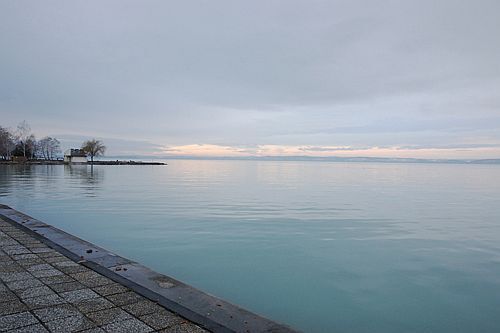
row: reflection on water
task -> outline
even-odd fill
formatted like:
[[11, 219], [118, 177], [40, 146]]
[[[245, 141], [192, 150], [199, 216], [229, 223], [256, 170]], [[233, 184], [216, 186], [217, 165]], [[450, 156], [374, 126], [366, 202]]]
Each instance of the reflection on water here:
[[499, 326], [500, 284], [500, 167], [484, 165], [451, 165], [230, 161], [178, 161], [169, 161], [169, 166], [96, 166], [92, 169], [88, 166], [0, 166], [0, 201], [81, 237], [269, 317], [295, 326], [307, 332], [458, 332], [497, 332]]
[[31, 195], [35, 195], [41, 191], [52, 194], [50, 196], [58, 196], [63, 188], [77, 189], [81, 195], [93, 197], [97, 195], [104, 177], [105, 169], [96, 169], [86, 165], [20, 165], [4, 165], [0, 166], [0, 196], [6, 196], [13, 194], [21, 193]]
[[75, 164], [73, 165], [69, 164], [64, 166], [64, 172], [65, 176], [72, 180], [79, 180], [80, 182], [82, 193], [85, 196], [93, 197], [96, 196], [99, 189], [99, 185], [103, 180], [105, 172], [105, 169], [94, 168], [94, 166]]

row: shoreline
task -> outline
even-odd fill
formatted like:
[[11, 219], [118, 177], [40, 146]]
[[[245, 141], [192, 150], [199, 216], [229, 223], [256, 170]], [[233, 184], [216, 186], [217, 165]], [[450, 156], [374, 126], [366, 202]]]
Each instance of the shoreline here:
[[89, 161], [86, 163], [71, 163], [65, 162], [61, 160], [33, 160], [31, 161], [22, 162], [12, 161], [0, 161], [0, 165], [167, 165], [167, 163], [161, 162], [154, 162], [132, 161], [133, 160], [125, 161], [121, 160], [111, 161], [94, 161], [93, 163]]

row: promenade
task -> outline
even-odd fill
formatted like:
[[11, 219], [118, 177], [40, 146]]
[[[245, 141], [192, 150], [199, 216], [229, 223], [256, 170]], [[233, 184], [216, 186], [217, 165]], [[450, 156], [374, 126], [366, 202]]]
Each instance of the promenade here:
[[72, 260], [21, 230], [0, 218], [0, 331], [15, 332], [165, 332], [201, 333], [206, 331], [120, 284]]

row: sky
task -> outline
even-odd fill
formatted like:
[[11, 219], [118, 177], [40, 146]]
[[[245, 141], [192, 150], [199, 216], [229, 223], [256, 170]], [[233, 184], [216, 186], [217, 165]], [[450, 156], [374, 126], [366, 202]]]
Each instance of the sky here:
[[220, 0], [190, 1], [45, 1], [1, 0], [0, 8], [0, 126], [14, 128], [25, 119], [38, 137], [49, 135], [60, 138], [64, 147], [77, 146], [85, 139], [96, 137], [103, 140], [110, 155], [269, 156], [353, 156], [443, 158], [500, 158], [500, 0], [436, 0], [256, 1]]

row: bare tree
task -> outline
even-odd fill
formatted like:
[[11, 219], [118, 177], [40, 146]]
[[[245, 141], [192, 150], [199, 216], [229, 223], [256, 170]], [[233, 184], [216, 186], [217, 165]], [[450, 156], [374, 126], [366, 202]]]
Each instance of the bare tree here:
[[50, 139], [50, 137], [45, 137], [39, 140], [39, 152], [42, 158], [46, 160], [50, 159], [49, 158], [48, 150]]
[[10, 159], [11, 158], [11, 154], [15, 147], [15, 142], [13, 134], [6, 128], [0, 126], [0, 158], [6, 160]]
[[27, 122], [26, 121], [22, 121], [17, 127], [17, 139], [22, 148], [23, 154], [23, 155], [26, 159], [26, 154], [30, 147], [30, 139], [32, 139], [31, 128]]
[[61, 152], [60, 145], [60, 141], [55, 138], [53, 138], [48, 136], [43, 138], [39, 141], [39, 153], [43, 158], [47, 160], [51, 160], [55, 158], [57, 154]]
[[60, 142], [59, 140], [55, 138], [51, 138], [49, 150], [50, 156], [49, 158], [52, 159], [56, 158], [57, 154], [61, 153]]
[[83, 143], [81, 148], [87, 155], [91, 157], [91, 163], [93, 166], [94, 157], [100, 156], [104, 155], [106, 148], [103, 143], [99, 140], [91, 139], [93, 140], [86, 141]]
[[34, 134], [31, 134], [26, 142], [26, 151], [29, 155], [30, 159], [33, 159], [38, 155], [39, 147], [38, 143]]

